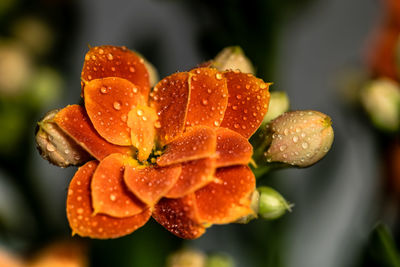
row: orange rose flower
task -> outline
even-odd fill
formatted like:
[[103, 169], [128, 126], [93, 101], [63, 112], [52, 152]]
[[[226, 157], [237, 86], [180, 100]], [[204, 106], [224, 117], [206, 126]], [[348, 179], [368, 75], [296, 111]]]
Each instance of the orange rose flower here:
[[173, 234], [186, 239], [199, 238], [211, 224], [226, 224], [253, 213], [250, 207], [250, 197], [255, 188], [255, 177], [247, 165], [252, 157], [252, 146], [247, 140], [259, 127], [268, 108], [269, 97], [268, 84], [250, 74], [233, 71], [220, 72], [212, 68], [197, 68], [187, 72], [175, 73], [161, 80], [151, 91], [148, 71], [142, 58], [124, 47], [102, 46], [91, 48], [86, 56], [82, 74], [82, 93], [85, 106], [75, 105], [67, 106], [54, 116], [54, 122], [66, 133], [95, 158], [78, 169], [69, 186], [67, 202], [67, 216], [73, 233], [93, 238], [115, 238], [129, 234], [146, 223], [151, 216]]

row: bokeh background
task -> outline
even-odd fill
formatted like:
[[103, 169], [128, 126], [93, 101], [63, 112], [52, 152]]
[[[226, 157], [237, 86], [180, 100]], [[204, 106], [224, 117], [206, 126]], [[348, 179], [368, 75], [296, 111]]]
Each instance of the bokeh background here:
[[382, 1], [374, 0], [231, 0], [216, 1], [150, 0], [87, 0], [83, 1], [63, 0], [1, 0], [0, 5], [0, 247], [19, 255], [28, 256], [50, 242], [70, 237], [70, 233], [65, 214], [65, 202], [67, 186], [76, 168], [62, 169], [51, 165], [40, 157], [35, 148], [34, 135], [36, 123], [46, 111], [80, 101], [80, 76], [84, 55], [90, 46], [109, 44], [126, 46], [141, 53], [156, 66], [161, 77], [190, 68], [213, 57], [225, 46], [240, 45], [257, 68], [257, 75], [265, 80], [275, 82], [271, 89], [285, 91], [289, 96], [292, 109], [316, 109], [331, 116], [335, 133], [334, 145], [325, 159], [311, 168], [285, 170], [270, 174], [262, 183], [274, 187], [289, 201], [295, 204], [292, 212], [275, 221], [256, 220], [246, 225], [213, 226], [203, 237], [194, 241], [184, 241], [175, 237], [153, 222], [127, 237], [108, 241], [84, 240], [87, 247], [91, 266], [165, 266], [166, 256], [182, 247], [196, 248], [205, 252], [227, 253], [238, 266], [295, 267], [384, 266], [372, 248], [375, 244], [374, 227], [379, 222], [384, 222], [397, 240], [398, 200], [386, 190], [385, 181], [382, 177], [382, 140], [386, 137], [376, 133], [363, 114], [345, 104], [339, 92], [348, 76], [364, 68], [366, 50], [371, 34], [382, 18]]

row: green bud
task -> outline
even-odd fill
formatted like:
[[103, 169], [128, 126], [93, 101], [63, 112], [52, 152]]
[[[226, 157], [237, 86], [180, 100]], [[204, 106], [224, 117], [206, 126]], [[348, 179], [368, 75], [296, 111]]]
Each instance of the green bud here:
[[13, 35], [19, 39], [33, 54], [42, 55], [48, 53], [51, 49], [54, 43], [54, 34], [49, 25], [42, 20], [38, 17], [30, 16], [25, 16], [17, 21], [12, 28]]
[[206, 255], [203, 253], [199, 251], [191, 249], [182, 249], [170, 255], [167, 259], [167, 267], [204, 267], [205, 265], [206, 259]]
[[374, 125], [380, 129], [386, 131], [395, 131], [399, 130], [400, 126], [400, 89], [399, 85], [395, 82], [391, 80], [386, 78], [370, 81], [362, 90], [361, 93], [361, 102], [363, 106], [368, 114]]
[[291, 211], [291, 205], [284, 199], [280, 193], [273, 189], [269, 187], [264, 186], [257, 188], [260, 194], [259, 205], [259, 209], [258, 213], [262, 218], [270, 220], [276, 219], [280, 217], [287, 211]]
[[307, 111], [297, 111], [287, 112], [270, 122], [267, 126], [267, 134], [266, 138], [270, 144], [268, 150], [264, 152], [264, 156], [267, 162], [274, 162], [283, 163], [299, 167], [307, 167], [315, 163], [324, 157], [330, 149], [334, 138], [334, 134], [332, 129], [330, 117], [317, 111], [305, 110]]
[[251, 62], [245, 55], [242, 49], [238, 46], [225, 47], [220, 53], [219, 52], [210, 65], [220, 71], [229, 70], [238, 70], [244, 73], [249, 73], [254, 74], [255, 72], [254, 68]]
[[270, 92], [270, 99], [269, 104], [268, 111], [263, 120], [263, 123], [267, 123], [276, 118], [285, 112], [288, 111], [289, 107], [289, 99], [286, 93], [282, 91], [273, 91], [275, 92]]
[[259, 207], [259, 193], [256, 189], [252, 194], [251, 197], [251, 208], [254, 212], [254, 213], [243, 217], [236, 221], [236, 223], [245, 224], [246, 224], [252, 220], [257, 218], [257, 215]]
[[153, 87], [156, 85], [159, 80], [159, 76], [157, 71], [155, 67], [149, 62], [145, 59], [144, 58], [144, 63], [147, 69], [149, 74], [150, 86]]
[[90, 159], [90, 155], [71, 138], [62, 131], [52, 120], [59, 110], [54, 110], [47, 113], [43, 119], [38, 124], [38, 129], [36, 135], [36, 144], [41, 156], [51, 163], [60, 167], [67, 167], [71, 165], [80, 165], [86, 162]]
[[17, 95], [21, 94], [24, 90], [31, 76], [32, 72], [32, 63], [28, 55], [22, 46], [12, 41], [6, 41], [0, 43], [0, 94], [5, 95]]
[[396, 44], [395, 53], [395, 58], [397, 73], [398, 77], [400, 77], [400, 34], [399, 36]]
[[232, 258], [226, 255], [221, 254], [217, 253], [219, 254], [213, 254], [208, 257], [206, 262], [205, 267], [233, 267], [235, 266], [234, 262]]

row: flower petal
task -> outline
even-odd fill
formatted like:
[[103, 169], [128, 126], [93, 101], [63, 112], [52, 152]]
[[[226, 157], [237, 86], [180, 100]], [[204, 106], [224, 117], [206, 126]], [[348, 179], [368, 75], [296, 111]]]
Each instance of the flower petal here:
[[[148, 95], [150, 91], [150, 84], [149, 75], [143, 59], [139, 55], [125, 47], [106, 46], [92, 47], [87, 54], [86, 54], [81, 76], [83, 81], [89, 82], [94, 79], [99, 79], [109, 77], [117, 77], [125, 79], [138, 86], [138, 94], [142, 95], [147, 102]], [[82, 90], [85, 86], [85, 82], [82, 82]]]
[[196, 192], [196, 201], [199, 218], [204, 223], [219, 224], [230, 223], [242, 217], [254, 213], [250, 207], [251, 202], [250, 197], [255, 188], [255, 178], [252, 172], [248, 166], [241, 165], [241, 166], [226, 167], [218, 169], [215, 175], [217, 179], [216, 181], [209, 184]]
[[[93, 208], [95, 213], [101, 213], [120, 218], [132, 216], [141, 213], [145, 208], [147, 206], [134, 196], [128, 189], [124, 183], [123, 179], [124, 167], [126, 165], [135, 165], [135, 161], [120, 154], [112, 154], [102, 160], [94, 173], [91, 186], [92, 192], [92, 198]], [[129, 159], [132, 163], [128, 163]]]
[[75, 233], [83, 237], [87, 237], [103, 239], [120, 237], [131, 233], [145, 224], [150, 217], [151, 213], [149, 209], [144, 210], [142, 213], [134, 216], [121, 219], [99, 214], [93, 216], [93, 211], [91, 203], [90, 188], [91, 180], [98, 164], [98, 161], [91, 161], [79, 168], [71, 182], [69, 187], [67, 201], [67, 216], [74, 235]]
[[212, 156], [216, 153], [216, 135], [215, 130], [209, 127], [199, 126], [194, 126], [196, 127], [189, 128], [187, 132], [184, 133], [166, 146], [166, 150], [164, 152], [162, 156], [157, 159], [157, 164], [161, 166], [165, 166], [187, 161], [199, 159]]
[[137, 86], [127, 80], [119, 78], [105, 78], [90, 81], [86, 86], [84, 92], [85, 108], [95, 128], [101, 136], [111, 143], [118, 145], [127, 146], [131, 145], [130, 133], [130, 129], [127, 125], [128, 112], [135, 106], [139, 104], [146, 105], [146, 101], [142, 95], [138, 93]]
[[222, 74], [215, 69], [209, 68], [197, 68], [192, 70], [189, 83], [190, 85], [190, 93], [188, 110], [185, 125], [188, 126], [202, 125], [212, 127], [218, 127], [221, 123], [224, 117], [224, 115], [228, 102], [228, 92], [226, 80]]
[[188, 82], [189, 74], [185, 72], [173, 74], [165, 78], [158, 83], [151, 94], [151, 105], [156, 111], [159, 117], [160, 127], [161, 127], [158, 132], [161, 144], [164, 145], [170, 142], [184, 131], [184, 124], [187, 112], [189, 97], [189, 84]]
[[205, 231], [205, 227], [198, 223], [198, 219], [196, 214], [194, 193], [179, 199], [171, 199], [163, 198], [155, 205], [152, 217], [160, 224], [169, 231], [175, 235], [182, 238], [187, 239], [195, 239], [201, 236]]
[[226, 128], [217, 128], [217, 152], [218, 156], [217, 161], [217, 167], [223, 167], [235, 165], [247, 165], [250, 161], [252, 156], [253, 150], [252, 146], [247, 139], [238, 133]]
[[249, 138], [259, 127], [268, 109], [270, 95], [268, 90], [269, 84], [264, 82], [250, 74], [241, 73], [239, 72], [230, 71], [223, 73], [227, 80], [227, 84], [229, 93], [228, 106], [225, 112], [224, 118], [221, 124], [222, 127], [228, 128], [239, 133], [246, 138]]
[[128, 126], [131, 130], [131, 139], [132, 145], [138, 149], [138, 159], [141, 161], [145, 161], [150, 155], [154, 145], [155, 137], [156, 133], [155, 128], [156, 122], [158, 118], [157, 115], [153, 109], [147, 106], [143, 106], [139, 105], [141, 106], [137, 106], [130, 111], [128, 115], [128, 120], [127, 122]]
[[182, 164], [182, 171], [177, 181], [171, 189], [164, 197], [171, 198], [180, 198], [188, 194], [193, 192], [209, 183], [214, 180], [215, 164], [215, 159], [211, 158], [207, 158], [203, 159], [187, 162]]
[[58, 112], [54, 118], [55, 123], [67, 134], [94, 157], [99, 160], [103, 159], [107, 156], [113, 153], [118, 153], [128, 155], [132, 155], [132, 149], [128, 147], [117, 146], [109, 143], [100, 136], [94, 128], [89, 119], [83, 107], [76, 105], [69, 105]]
[[174, 165], [172, 166], [164, 167], [160, 167], [152, 166], [144, 168], [136, 168], [133, 166], [127, 166], [125, 169], [124, 179], [127, 186], [138, 198], [149, 206], [152, 206], [167, 193], [176, 182], [181, 172], [181, 165]]

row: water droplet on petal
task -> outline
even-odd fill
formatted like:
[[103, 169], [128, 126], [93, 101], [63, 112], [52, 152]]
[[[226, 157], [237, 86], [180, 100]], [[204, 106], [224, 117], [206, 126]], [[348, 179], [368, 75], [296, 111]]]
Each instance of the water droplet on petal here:
[[303, 142], [305, 143], [302, 143], [302, 147], [305, 149], [309, 148], [308, 147], [308, 143], [307, 142]]
[[109, 60], [113, 60], [113, 55], [110, 53], [108, 53], [107, 58]]
[[121, 108], [121, 103], [117, 101], [113, 103], [113, 106], [115, 110], [120, 110]]

